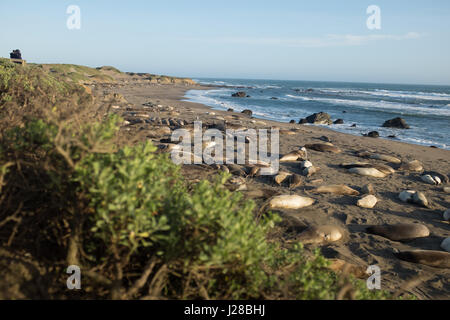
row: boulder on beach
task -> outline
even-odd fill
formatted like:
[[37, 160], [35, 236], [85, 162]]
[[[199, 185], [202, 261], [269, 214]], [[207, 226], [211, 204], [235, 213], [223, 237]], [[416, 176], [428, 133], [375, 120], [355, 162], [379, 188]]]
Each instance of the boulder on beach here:
[[295, 124], [297, 122], [294, 120], [290, 120], [290, 124]]
[[247, 109], [241, 112], [241, 113], [251, 117], [252, 115], [252, 111]]
[[232, 108], [230, 108], [226, 111], [230, 112], [234, 112], [234, 109]]
[[308, 123], [315, 124], [323, 124], [328, 125], [332, 124], [331, 116], [328, 114], [324, 112], [321, 112], [308, 116], [306, 119]]
[[300, 119], [299, 122], [299, 124], [306, 124], [309, 122], [305, 119]]
[[232, 97], [236, 97], [243, 98], [247, 97], [247, 96], [246, 92], [241, 91], [239, 92], [234, 93], [233, 92]]
[[390, 120], [387, 120], [383, 125], [383, 127], [397, 128], [400, 129], [409, 129], [410, 127], [403, 118], [398, 117]]
[[367, 137], [375, 138], [379, 138], [380, 137], [379, 132], [375, 131], [371, 131], [373, 132], [369, 132], [367, 135]]
[[344, 124], [344, 120], [342, 119], [337, 119], [337, 120], [332, 123], [334, 124]]

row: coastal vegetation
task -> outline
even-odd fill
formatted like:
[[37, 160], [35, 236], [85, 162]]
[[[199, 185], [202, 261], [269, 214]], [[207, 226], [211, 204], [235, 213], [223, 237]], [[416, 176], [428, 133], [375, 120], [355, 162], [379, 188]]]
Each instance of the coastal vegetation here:
[[[23, 67], [0, 60], [0, 252], [6, 259], [1, 259], [0, 298], [97, 299], [386, 299], [395, 297], [382, 290], [369, 291], [365, 282], [344, 273], [336, 273], [329, 268], [331, 263], [319, 251], [307, 252], [301, 243], [282, 243], [276, 235], [279, 216], [270, 213], [256, 220], [257, 209], [253, 201], [245, 200], [240, 192], [231, 192], [224, 186], [230, 175], [225, 173], [197, 183], [190, 183], [183, 178], [179, 168], [165, 155], [156, 152], [156, 147], [149, 142], [129, 146], [118, 134], [122, 118], [108, 113], [107, 107], [99, 104], [80, 83], [84, 81], [112, 81], [112, 77], [102, 72], [121, 72], [110, 67], [97, 69], [70, 65], [30, 65]], [[66, 269], [71, 265], [80, 266], [82, 276], [82, 289], [71, 291], [66, 288]], [[13, 274], [22, 268], [24, 274]]]

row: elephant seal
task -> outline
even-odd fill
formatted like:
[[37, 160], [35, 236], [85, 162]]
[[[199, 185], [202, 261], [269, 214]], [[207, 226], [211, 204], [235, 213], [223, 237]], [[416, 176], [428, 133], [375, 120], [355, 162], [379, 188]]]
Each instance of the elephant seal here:
[[377, 204], [378, 200], [374, 195], [368, 195], [362, 198], [357, 201], [357, 206], [364, 208], [372, 209], [376, 204]]
[[443, 217], [445, 221], [449, 221], [450, 223], [450, 209], [446, 210], [443, 214]]
[[313, 150], [320, 152], [328, 152], [337, 154], [343, 152], [338, 147], [331, 145], [323, 143], [319, 143], [321, 144], [308, 144], [304, 146], [305, 148]]
[[355, 167], [348, 170], [351, 174], [352, 173], [364, 176], [369, 176], [379, 178], [385, 178], [386, 176], [386, 174], [382, 172], [375, 168], [367, 168]]
[[393, 254], [399, 259], [410, 262], [415, 263], [426, 265], [433, 267], [440, 268], [450, 268], [450, 252], [427, 250], [415, 250], [413, 251], [406, 251], [395, 253]]
[[310, 206], [315, 202], [315, 200], [307, 197], [303, 197], [298, 195], [281, 195], [275, 197], [271, 199], [269, 203], [269, 207], [275, 209], [298, 209]]
[[448, 252], [450, 252], [450, 238], [446, 238], [441, 244], [441, 248]]
[[386, 162], [396, 164], [400, 164], [401, 162], [401, 160], [392, 156], [383, 154], [372, 154], [368, 156], [370, 157], [368, 158], [372, 159], [381, 160]]
[[394, 241], [401, 241], [412, 240], [417, 238], [421, 238], [428, 237], [430, 233], [429, 229], [425, 225], [412, 223], [414, 224], [407, 224], [385, 225], [381, 225], [368, 227], [366, 230], [368, 233], [381, 236]]
[[429, 207], [429, 203], [426, 197], [422, 192], [418, 192], [413, 190], [404, 190], [406, 191], [402, 191], [399, 195], [399, 199], [404, 202], [416, 204], [424, 207], [427, 208]]
[[317, 188], [312, 190], [312, 192], [319, 193], [329, 193], [339, 195], [352, 195], [356, 196], [359, 195], [359, 192], [347, 186], [343, 185], [330, 185], [326, 186], [321, 186]]
[[300, 150], [296, 150], [289, 153], [285, 155], [280, 158], [280, 162], [292, 162], [300, 160], [307, 160], [307, 152], [306, 148], [302, 147]]
[[303, 231], [296, 240], [304, 244], [322, 244], [334, 242], [344, 239], [348, 233], [342, 228], [337, 226], [331, 225], [325, 225], [323, 226], [312, 226]]
[[292, 175], [291, 173], [285, 172], [278, 172], [280, 173], [275, 176], [274, 175], [274, 180], [276, 184], [281, 185], [288, 177]]
[[417, 160], [413, 160], [415, 161], [408, 162], [401, 165], [400, 170], [418, 172], [423, 171], [423, 166], [421, 162]]
[[303, 184], [303, 180], [301, 176], [297, 174], [294, 174], [290, 176], [289, 187], [290, 189], [294, 189], [298, 187]]
[[365, 162], [357, 162], [355, 163], [346, 163], [339, 165], [342, 167], [347, 169], [358, 168], [374, 168], [386, 175], [392, 174], [396, 171], [391, 167], [387, 165], [383, 164], [373, 164]]

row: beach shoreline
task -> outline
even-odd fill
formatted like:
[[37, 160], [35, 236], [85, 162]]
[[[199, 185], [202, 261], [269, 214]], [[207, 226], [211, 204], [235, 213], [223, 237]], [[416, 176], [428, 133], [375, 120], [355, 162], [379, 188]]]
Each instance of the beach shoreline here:
[[[422, 249], [439, 251], [442, 240], [450, 236], [449, 222], [442, 221], [442, 213], [450, 207], [450, 195], [444, 192], [442, 187], [425, 184], [420, 177], [420, 173], [400, 170], [400, 165], [391, 165], [396, 172], [384, 178], [377, 178], [354, 175], [339, 166], [343, 163], [352, 163], [362, 161], [377, 164], [387, 164], [383, 161], [362, 158], [355, 155], [359, 152], [389, 155], [398, 158], [404, 163], [414, 160], [420, 161], [426, 171], [437, 171], [447, 175], [450, 171], [450, 151], [384, 139], [350, 135], [319, 126], [293, 124], [249, 117], [241, 113], [216, 110], [204, 104], [186, 101], [185, 95], [188, 90], [210, 90], [212, 86], [169, 84], [163, 85], [130, 81], [113, 85], [97, 85], [93, 87], [94, 96], [110, 93], [119, 93], [127, 102], [117, 106], [114, 112], [130, 120], [120, 129], [124, 140], [137, 141], [151, 140], [158, 148], [170, 146], [170, 134], [154, 135], [155, 128], [167, 127], [166, 120], [183, 121], [183, 126], [171, 126], [169, 132], [178, 128], [188, 128], [196, 121], [201, 121], [206, 128], [223, 124], [231, 128], [240, 127], [255, 129], [279, 128], [280, 132], [279, 154], [285, 154], [311, 143], [322, 143], [325, 138], [343, 151], [339, 155], [308, 150], [310, 162], [322, 169], [311, 177], [305, 177], [300, 187], [291, 190], [286, 184], [276, 185], [270, 176], [246, 177], [244, 196], [255, 201], [257, 207], [263, 206], [269, 195], [296, 194], [313, 198], [316, 202], [313, 206], [298, 210], [275, 210], [283, 219], [283, 232], [279, 235], [282, 241], [298, 235], [298, 231], [308, 226], [337, 225], [349, 230], [350, 236], [348, 240], [320, 246], [323, 254], [328, 258], [337, 258], [359, 266], [378, 265], [383, 273], [382, 288], [395, 292], [408, 281], [420, 274], [425, 280], [409, 291], [421, 299], [446, 299], [450, 294], [450, 270], [401, 261], [393, 254], [397, 251]], [[373, 225], [394, 224], [401, 223], [421, 223], [431, 231], [431, 236], [406, 242], [394, 241], [365, 232], [366, 228]], [[369, 183], [373, 185], [378, 202], [374, 209], [365, 209], [355, 205], [360, 196], [348, 196], [314, 193], [314, 188], [323, 185], [345, 185], [359, 191]], [[214, 167], [203, 165], [182, 165], [182, 172], [186, 179], [193, 182], [211, 178], [217, 171]], [[398, 196], [403, 190], [416, 190], [424, 193], [432, 205], [428, 208], [403, 203]], [[280, 163], [280, 171], [301, 174], [298, 162], [290, 163]], [[143, 118], [136, 123], [131, 116]], [[266, 194], [262, 198], [253, 194], [258, 193]]]

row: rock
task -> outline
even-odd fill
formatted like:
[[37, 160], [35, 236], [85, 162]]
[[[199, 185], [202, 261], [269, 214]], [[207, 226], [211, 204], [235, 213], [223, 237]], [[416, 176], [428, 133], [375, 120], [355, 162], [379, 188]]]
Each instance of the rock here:
[[375, 138], [379, 138], [380, 137], [379, 132], [375, 131], [371, 131], [373, 132], [369, 132], [367, 135], [367, 137]]
[[299, 124], [306, 124], [309, 122], [305, 119], [300, 119], [299, 122]]
[[447, 210], [443, 213], [444, 222], [445, 221], [449, 221], [450, 223], [450, 209], [449, 209]]
[[234, 109], [232, 108], [230, 108], [226, 111], [229, 112], [234, 112]]
[[368, 184], [364, 186], [363, 186], [361, 190], [363, 194], [374, 195], [376, 192], [372, 184]]
[[362, 198], [357, 201], [357, 206], [370, 209], [374, 207], [378, 201], [378, 200], [375, 196], [371, 195], [369, 195]]
[[400, 129], [410, 129], [410, 127], [403, 118], [398, 117], [390, 120], [387, 120], [383, 125], [383, 127], [397, 128]]
[[296, 122], [295, 120], [292, 120], [288, 123], [293, 124], [297, 123]]
[[445, 193], [446, 193], [450, 194], [450, 187], [445, 187], [441, 190]]
[[352, 128], [356, 128], [358, 126], [356, 124], [352, 124], [351, 126]]
[[232, 97], [236, 97], [243, 98], [247, 97], [247, 96], [246, 92], [244, 92], [240, 91], [242, 92], [237, 92], [232, 94]]
[[308, 88], [310, 89], [306, 89], [305, 91], [306, 93], [310, 93], [314, 92], [314, 89]]
[[441, 248], [448, 252], [450, 252], [450, 238], [446, 238], [441, 244]]
[[328, 125], [332, 124], [331, 117], [330, 115], [324, 112], [321, 112], [308, 116], [306, 119], [308, 123], [315, 124], [323, 124]]
[[251, 117], [253, 113], [251, 110], [247, 109], [241, 112], [241, 113]]
[[272, 97], [269, 99], [274, 100], [278, 100], [278, 98], [276, 97]]
[[344, 120], [342, 119], [338, 119], [334, 121], [333, 124], [344, 124]]

